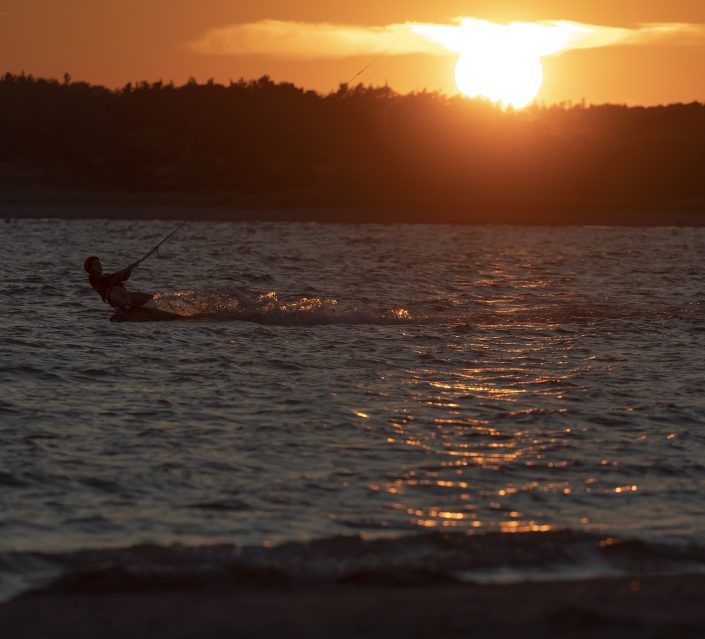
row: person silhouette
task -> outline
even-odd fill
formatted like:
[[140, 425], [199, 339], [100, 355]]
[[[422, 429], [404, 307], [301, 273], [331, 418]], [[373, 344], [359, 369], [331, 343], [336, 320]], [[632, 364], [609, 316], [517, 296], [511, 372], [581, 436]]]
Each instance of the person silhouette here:
[[131, 272], [131, 267], [114, 273], [103, 274], [103, 269], [99, 258], [95, 256], [89, 256], [84, 262], [84, 269], [89, 277], [89, 281], [94, 290], [99, 294], [104, 301], [119, 310], [126, 311], [142, 306], [153, 298], [153, 294], [136, 291], [128, 292], [123, 284], [129, 279]]

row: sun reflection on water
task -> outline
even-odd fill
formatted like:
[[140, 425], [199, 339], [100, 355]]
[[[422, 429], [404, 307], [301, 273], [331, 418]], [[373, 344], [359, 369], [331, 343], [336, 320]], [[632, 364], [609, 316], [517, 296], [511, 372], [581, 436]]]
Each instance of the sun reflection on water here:
[[[370, 522], [387, 529], [450, 528], [472, 532], [540, 532], [562, 527], [593, 530], [602, 523], [584, 513], [613, 513], [617, 499], [620, 509], [636, 508], [637, 497], [649, 490], [638, 474], [627, 467], [633, 442], [647, 442], [645, 432], [611, 431], [613, 422], [621, 429], [635, 411], [633, 399], [627, 398], [613, 419], [611, 405], [603, 403], [601, 396], [605, 375], [612, 377], [618, 369], [606, 344], [596, 355], [591, 349], [592, 339], [609, 337], [594, 319], [599, 300], [575, 299], [572, 292], [574, 273], [563, 270], [566, 258], [523, 247], [514, 248], [491, 259], [473, 263], [474, 273], [468, 273], [464, 259], [458, 256], [453, 292], [459, 306], [477, 309], [478, 319], [448, 326], [429, 339], [425, 328], [408, 326], [400, 333], [410, 346], [409, 355], [395, 371], [387, 368], [365, 390], [373, 394], [369, 404], [357, 403], [353, 409], [368, 431], [379, 433], [396, 470], [369, 480]], [[384, 410], [380, 410], [376, 398], [384, 398]]]
[[[387, 421], [389, 445], [416, 452], [402, 475], [370, 488], [375, 493], [393, 495], [396, 500], [387, 508], [407, 517], [407, 524], [412, 527], [496, 530], [507, 533], [548, 531], [554, 528], [549, 515], [541, 510], [542, 494], [549, 492], [571, 497], [576, 488], [560, 476], [571, 463], [566, 450], [573, 446], [579, 432], [565, 423], [568, 410], [565, 404], [566, 389], [571, 387], [580, 370], [571, 367], [565, 353], [571, 346], [569, 336], [523, 339], [488, 333], [467, 339], [460, 335], [443, 349], [455, 359], [447, 365], [427, 366], [406, 369], [398, 382], [405, 391], [397, 410]], [[536, 481], [515, 483], [510, 479], [528, 470], [538, 475]], [[458, 368], [458, 358], [463, 358], [465, 365]], [[529, 289], [541, 284], [531, 282]], [[429, 349], [418, 354], [425, 357]]]

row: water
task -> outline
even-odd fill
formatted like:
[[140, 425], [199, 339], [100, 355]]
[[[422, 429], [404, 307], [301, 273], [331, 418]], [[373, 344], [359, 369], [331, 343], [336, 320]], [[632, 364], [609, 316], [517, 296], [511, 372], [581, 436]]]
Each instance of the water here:
[[158, 292], [157, 305], [188, 316], [183, 322], [110, 323], [111, 311], [88, 286], [81, 265], [88, 254], [100, 255], [107, 269], [125, 266], [169, 232], [174, 223], [149, 221], [8, 220], [0, 223], [0, 577], [0, 594], [14, 594], [49, 566], [83, 557], [88, 549], [128, 548], [151, 542], [163, 550], [177, 542], [188, 548], [252, 548], [352, 534], [405, 538], [423, 531], [488, 533], [487, 543], [506, 545], [505, 532], [573, 531], [582, 544], [618, 535], [672, 548], [705, 544], [703, 493], [705, 486], [705, 309], [701, 269], [705, 261], [705, 229], [455, 227], [192, 222], [132, 275], [131, 287]]

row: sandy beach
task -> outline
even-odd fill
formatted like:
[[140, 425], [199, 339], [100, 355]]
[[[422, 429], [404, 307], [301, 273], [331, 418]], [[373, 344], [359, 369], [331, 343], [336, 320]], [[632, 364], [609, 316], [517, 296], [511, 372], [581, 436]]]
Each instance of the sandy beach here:
[[233, 591], [171, 590], [140, 592], [109, 592], [98, 594], [75, 592], [31, 594], [0, 607], [0, 634], [9, 639], [102, 637], [106, 639], [130, 636], [134, 639], [164, 637], [290, 637], [303, 638], [419, 637], [580, 638], [700, 638], [705, 636], [705, 576], [678, 575], [632, 579], [627, 578], [503, 585], [448, 584], [415, 586], [389, 586], [370, 584], [340, 584], [310, 589], [268, 588]]

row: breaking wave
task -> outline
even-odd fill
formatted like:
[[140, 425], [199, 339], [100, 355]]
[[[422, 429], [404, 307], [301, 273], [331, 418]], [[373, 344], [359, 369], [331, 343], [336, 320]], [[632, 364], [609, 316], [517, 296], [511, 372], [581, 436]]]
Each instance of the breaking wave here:
[[143, 544], [126, 548], [83, 550], [66, 553], [0, 553], [0, 602], [28, 592], [91, 593], [208, 589], [221, 590], [350, 583], [360, 585], [419, 585], [437, 583], [503, 583], [619, 576], [640, 576], [705, 572], [705, 547], [697, 545], [667, 545], [558, 529], [549, 533], [489, 534], [430, 533], [393, 538], [368, 539], [345, 536], [302, 542], [291, 542], [272, 547], [225, 544], [199, 546]]

